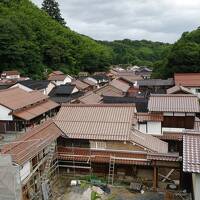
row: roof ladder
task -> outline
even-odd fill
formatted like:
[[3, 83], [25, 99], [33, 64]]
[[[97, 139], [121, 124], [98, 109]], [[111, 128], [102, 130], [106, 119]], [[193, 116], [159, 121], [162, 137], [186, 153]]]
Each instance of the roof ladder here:
[[115, 164], [115, 157], [112, 156], [110, 157], [109, 168], [108, 183], [109, 184], [113, 185], [114, 179]]

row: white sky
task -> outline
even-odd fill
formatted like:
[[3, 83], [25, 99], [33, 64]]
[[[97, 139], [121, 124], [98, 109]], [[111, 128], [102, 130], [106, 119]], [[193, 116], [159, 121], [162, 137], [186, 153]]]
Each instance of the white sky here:
[[[115, 40], [129, 38], [127, 39], [138, 40], [145, 39], [154, 41], [173, 42], [180, 38], [181, 34], [186, 31], [190, 31], [200, 26], [200, 0], [57, 0], [60, 6], [62, 16], [66, 21], [68, 26], [73, 30], [91, 37], [98, 40]], [[43, 0], [31, 0], [40, 7]]]

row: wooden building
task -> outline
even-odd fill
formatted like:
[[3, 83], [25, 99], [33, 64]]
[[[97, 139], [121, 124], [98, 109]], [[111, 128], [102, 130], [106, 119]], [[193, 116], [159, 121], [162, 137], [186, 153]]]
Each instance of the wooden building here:
[[17, 88], [11, 88], [3, 90], [0, 91], [0, 132], [3, 133], [14, 131], [23, 131], [28, 128], [30, 128], [37, 124], [39, 124], [44, 121], [48, 118], [53, 116], [57, 113], [59, 105], [59, 104], [56, 103], [50, 100], [48, 96], [42, 94], [42, 93], [38, 91], [26, 92], [25, 90], [15, 87]]

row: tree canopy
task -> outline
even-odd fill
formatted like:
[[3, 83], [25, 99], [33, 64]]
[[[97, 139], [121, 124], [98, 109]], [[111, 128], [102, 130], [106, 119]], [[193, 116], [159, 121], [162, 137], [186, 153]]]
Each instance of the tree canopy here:
[[62, 17], [61, 16], [61, 15], [58, 2], [57, 2], [54, 0], [44, 0], [42, 4], [42, 10], [43, 10], [49, 14], [50, 16], [61, 24], [64, 25], [66, 25], [66, 23]]

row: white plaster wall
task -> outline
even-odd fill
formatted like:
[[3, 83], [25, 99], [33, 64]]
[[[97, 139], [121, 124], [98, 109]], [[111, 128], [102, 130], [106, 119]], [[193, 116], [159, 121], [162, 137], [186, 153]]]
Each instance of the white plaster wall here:
[[159, 135], [163, 134], [162, 133], [161, 124], [161, 122], [156, 122], [151, 121], [147, 122], [147, 128], [148, 134]]
[[31, 171], [31, 166], [30, 161], [29, 161], [25, 163], [20, 170], [20, 176], [22, 182], [30, 173]]
[[72, 78], [68, 76], [64, 79], [63, 83], [64, 81], [64, 84], [69, 83], [73, 82], [72, 81]]
[[7, 79], [16, 79], [20, 78], [20, 75], [9, 75], [11, 76], [6, 76]]
[[138, 130], [142, 132], [142, 133], [146, 133], [146, 126], [148, 125], [144, 124], [139, 124], [138, 126]]
[[23, 90], [28, 92], [33, 91], [32, 89], [25, 86], [19, 83], [16, 84], [11, 87], [12, 88], [19, 87], [20, 89], [24, 89]]
[[200, 174], [194, 173], [192, 174], [193, 188], [194, 196], [194, 200], [200, 200]]
[[162, 127], [162, 132], [181, 132], [186, 129], [184, 128], [174, 128]]
[[48, 95], [55, 86], [54, 84], [50, 82], [47, 87], [45, 91], [45, 95]]
[[11, 110], [1, 105], [0, 106], [0, 120], [7, 120], [7, 121], [11, 120], [12, 122], [13, 118], [11, 114], [10, 116], [9, 114], [11, 111]]

